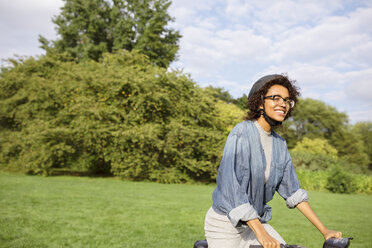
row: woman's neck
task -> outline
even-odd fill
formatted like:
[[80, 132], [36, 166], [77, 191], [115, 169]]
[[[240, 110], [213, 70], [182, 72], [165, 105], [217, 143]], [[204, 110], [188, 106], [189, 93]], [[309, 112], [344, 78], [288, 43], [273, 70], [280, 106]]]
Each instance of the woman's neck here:
[[271, 127], [268, 122], [267, 122], [263, 116], [262, 114], [257, 120], [258, 124], [267, 132], [271, 132]]

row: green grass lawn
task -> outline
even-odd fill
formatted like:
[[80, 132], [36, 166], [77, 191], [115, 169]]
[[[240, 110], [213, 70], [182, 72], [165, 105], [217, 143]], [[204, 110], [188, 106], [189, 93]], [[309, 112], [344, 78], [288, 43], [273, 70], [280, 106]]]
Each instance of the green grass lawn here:
[[[205, 214], [211, 204], [211, 196], [214, 186], [196, 185], [170, 185], [141, 182], [130, 182], [109, 178], [70, 177], [65, 176], [53, 177], [29, 176], [0, 172], [0, 247], [97, 247], [192, 248], [195, 240], [204, 238], [203, 224]], [[347, 236], [355, 237], [351, 247], [372, 247], [372, 195], [341, 195], [322, 192], [309, 192], [311, 205], [326, 225], [330, 228], [340, 230]], [[270, 204], [273, 208], [273, 219], [271, 223], [288, 243], [296, 243], [315, 248], [321, 247], [323, 241], [321, 236], [299, 211], [287, 209], [283, 200], [276, 196]]]

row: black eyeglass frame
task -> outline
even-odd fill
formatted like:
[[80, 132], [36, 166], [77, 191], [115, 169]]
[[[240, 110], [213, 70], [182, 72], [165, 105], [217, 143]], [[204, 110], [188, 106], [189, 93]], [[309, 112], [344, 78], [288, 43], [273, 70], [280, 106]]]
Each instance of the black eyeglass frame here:
[[262, 99], [270, 99], [274, 101], [275, 101], [275, 97], [280, 97], [283, 101], [284, 102], [291, 108], [293, 108], [295, 105], [295, 101], [289, 98], [283, 98], [282, 96], [278, 95], [269, 95], [271, 96], [266, 96]]

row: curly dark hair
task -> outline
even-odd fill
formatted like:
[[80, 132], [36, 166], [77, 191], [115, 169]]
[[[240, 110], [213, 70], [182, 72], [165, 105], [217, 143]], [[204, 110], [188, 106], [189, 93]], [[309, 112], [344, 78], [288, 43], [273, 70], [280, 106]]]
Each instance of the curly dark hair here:
[[[296, 85], [296, 81], [295, 80], [291, 80], [285, 75], [280, 75], [280, 77], [274, 79], [268, 82], [262, 87], [254, 94], [248, 99], [247, 106], [249, 110], [246, 117], [244, 118], [247, 120], [253, 120], [259, 118], [261, 115], [261, 111], [259, 111], [260, 105], [262, 105], [261, 95], [265, 96], [267, 93], [270, 87], [274, 85], [279, 85], [283, 86], [288, 89], [289, 93], [289, 97], [297, 103], [300, 93], [299, 89]], [[292, 112], [294, 108], [291, 108], [287, 114], [285, 118], [285, 120], [289, 117], [290, 117]]]

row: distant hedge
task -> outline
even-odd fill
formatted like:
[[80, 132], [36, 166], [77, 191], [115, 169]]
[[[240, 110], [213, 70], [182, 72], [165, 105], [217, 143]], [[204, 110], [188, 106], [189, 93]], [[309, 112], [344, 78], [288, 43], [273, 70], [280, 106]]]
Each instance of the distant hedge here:
[[13, 66], [2, 69], [0, 80], [0, 162], [3, 168], [27, 173], [48, 175], [54, 170], [66, 169], [110, 174], [133, 180], [147, 180], [170, 183], [175, 182], [214, 181], [221, 156], [224, 142], [229, 131], [227, 127], [241, 121], [242, 112], [238, 107], [217, 101], [207, 90], [199, 88], [190, 78], [179, 72], [171, 72], [151, 64], [148, 58], [135, 52], [121, 52], [116, 54], [105, 54], [101, 61], [65, 62], [60, 58], [45, 56], [38, 59], [30, 58], [18, 61], [12, 60]]
[[327, 171], [319, 171], [301, 170], [297, 170], [297, 174], [300, 182], [301, 187], [308, 190], [328, 190], [334, 193], [359, 193], [372, 194], [372, 177], [370, 176], [358, 174], [351, 174], [344, 171], [339, 167], [336, 166]]

